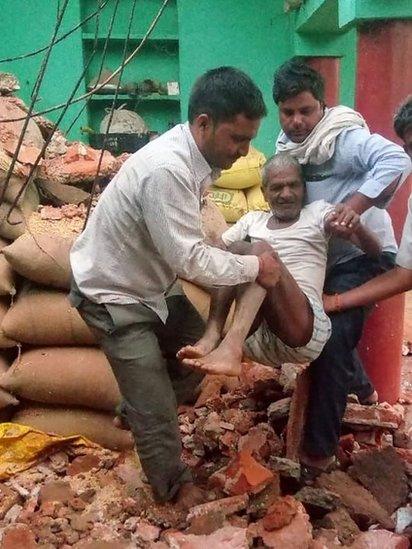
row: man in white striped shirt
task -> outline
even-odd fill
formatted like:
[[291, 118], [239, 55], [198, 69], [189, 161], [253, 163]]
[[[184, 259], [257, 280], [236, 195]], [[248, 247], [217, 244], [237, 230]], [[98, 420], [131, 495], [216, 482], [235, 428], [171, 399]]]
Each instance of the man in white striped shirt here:
[[246, 155], [266, 110], [261, 93], [246, 74], [229, 66], [207, 71], [195, 84], [189, 102], [189, 123], [178, 125], [140, 150], [127, 160], [102, 195], [83, 233], [74, 245], [70, 255], [74, 281], [70, 300], [94, 332], [98, 343], [108, 358], [122, 394], [121, 414], [131, 428], [143, 469], [159, 502], [175, 499], [183, 506], [193, 505], [198, 497], [187, 468], [181, 460], [181, 445], [177, 417], [177, 405], [192, 396], [201, 376], [181, 365], [175, 357], [179, 349], [198, 340], [204, 329], [202, 321], [176, 282], [177, 276], [210, 286], [235, 285], [256, 280], [264, 284], [276, 264], [270, 247], [261, 255], [237, 255], [205, 245], [200, 224], [200, 206], [203, 193], [218, 175], [221, 168], [227, 169], [241, 156]]

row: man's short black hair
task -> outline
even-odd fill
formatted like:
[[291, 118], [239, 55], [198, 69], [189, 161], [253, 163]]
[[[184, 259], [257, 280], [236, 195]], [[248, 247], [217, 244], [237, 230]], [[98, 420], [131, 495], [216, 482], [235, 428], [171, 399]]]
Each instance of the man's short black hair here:
[[412, 129], [412, 94], [406, 98], [406, 99], [400, 106], [397, 111], [394, 118], [394, 129], [399, 138], [403, 140], [406, 130]]
[[314, 98], [322, 102], [324, 101], [325, 85], [322, 75], [312, 68], [300, 57], [295, 57], [282, 64], [275, 73], [274, 77], [273, 92], [273, 98], [276, 104], [277, 104], [306, 91], [311, 92]]
[[267, 115], [267, 110], [261, 92], [248, 75], [238, 69], [231, 67], [220, 67], [208, 71], [197, 79], [191, 92], [188, 111], [188, 119], [191, 124], [195, 117], [201, 114], [208, 114], [214, 122], [228, 121], [240, 113], [252, 120], [259, 119]]

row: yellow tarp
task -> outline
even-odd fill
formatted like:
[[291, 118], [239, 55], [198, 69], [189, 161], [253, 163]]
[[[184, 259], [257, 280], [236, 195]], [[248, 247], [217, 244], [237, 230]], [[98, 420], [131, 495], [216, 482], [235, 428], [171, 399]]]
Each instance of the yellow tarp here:
[[83, 437], [78, 435], [66, 437], [48, 434], [23, 425], [12, 423], [0, 423], [0, 480], [3, 480], [11, 476], [28, 468], [49, 454], [55, 452], [62, 446], [68, 444], [76, 446], [98, 447], [94, 443]]

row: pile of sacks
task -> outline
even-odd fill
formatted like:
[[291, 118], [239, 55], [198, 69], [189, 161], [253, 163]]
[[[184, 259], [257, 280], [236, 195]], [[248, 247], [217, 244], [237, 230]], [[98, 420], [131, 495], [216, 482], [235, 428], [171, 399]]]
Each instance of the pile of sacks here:
[[262, 211], [269, 211], [269, 206], [264, 198], [261, 187], [261, 169], [265, 162], [265, 155], [254, 148], [250, 147], [248, 155], [237, 160], [229, 170], [223, 170], [220, 176], [210, 190], [209, 194], [211, 198], [221, 211], [225, 219], [229, 223], [234, 223], [240, 219], [243, 215], [249, 211], [257, 210]]
[[[69, 253], [76, 234], [63, 234], [57, 227], [67, 220], [56, 214], [68, 206], [59, 209], [53, 208], [53, 220], [39, 220], [48, 223], [48, 232], [37, 231], [35, 226], [11, 243], [1, 242], [0, 267], [0, 348], [2, 352], [0, 387], [0, 412], [3, 408], [3, 422], [12, 416], [12, 421], [64, 436], [79, 434], [108, 448], [123, 449], [133, 446], [130, 432], [116, 428], [112, 422], [115, 408], [120, 400], [119, 391], [110, 367], [103, 353], [96, 347], [93, 335], [76, 310], [68, 302], [71, 276]], [[227, 226], [215, 205], [206, 199], [202, 210], [204, 228], [212, 242]], [[189, 297], [204, 317], [208, 315], [209, 297], [207, 292], [188, 282], [183, 282]], [[44, 217], [50, 217], [48, 210]]]

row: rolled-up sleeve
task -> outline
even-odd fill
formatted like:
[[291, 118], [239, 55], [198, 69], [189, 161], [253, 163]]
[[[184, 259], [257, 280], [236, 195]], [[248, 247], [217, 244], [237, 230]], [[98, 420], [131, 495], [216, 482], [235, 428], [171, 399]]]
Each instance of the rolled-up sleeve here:
[[259, 263], [256, 256], [241, 256], [207, 245], [204, 241], [200, 223], [200, 197], [192, 186], [190, 174], [183, 172], [180, 167], [171, 167], [165, 168], [159, 168], [151, 174], [150, 181], [144, 187], [141, 194], [141, 204], [142, 214], [155, 247], [161, 256], [180, 277], [202, 284], [214, 286], [229, 286], [254, 281], [258, 275]]
[[344, 133], [340, 144], [341, 150], [345, 150], [350, 156], [350, 160], [355, 171], [360, 172], [368, 171], [368, 176], [359, 189], [359, 192], [371, 199], [378, 199], [375, 204], [377, 207], [385, 208], [393, 195], [389, 196], [385, 194], [380, 200], [379, 197], [392, 182], [397, 181], [398, 186], [402, 184], [411, 171], [411, 162], [408, 156], [401, 147], [377, 134], [369, 134], [369, 132], [363, 129], [355, 129]]

